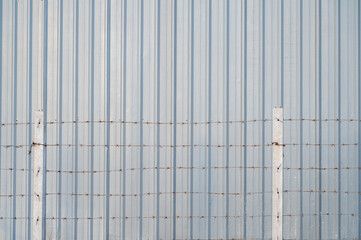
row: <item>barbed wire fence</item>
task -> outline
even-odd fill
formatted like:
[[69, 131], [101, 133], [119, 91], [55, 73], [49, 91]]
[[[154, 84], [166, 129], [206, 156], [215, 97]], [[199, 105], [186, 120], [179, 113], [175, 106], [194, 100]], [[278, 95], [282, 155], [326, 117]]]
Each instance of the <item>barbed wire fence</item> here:
[[[26, 150], [28, 155], [33, 156], [34, 168], [26, 168], [0, 167], [0, 171], [9, 174], [16, 172], [32, 173], [33, 189], [40, 188], [45, 192], [0, 193], [0, 198], [19, 199], [27, 198], [32, 204], [32, 216], [0, 216], [0, 220], [28, 220], [33, 222], [33, 234], [45, 232], [43, 223], [36, 226], [34, 222], [53, 221], [86, 221], [101, 220], [126, 222], [131, 220], [148, 219], [156, 221], [157, 226], [162, 221], [169, 219], [170, 221], [198, 219], [208, 221], [222, 219], [226, 220], [226, 231], [230, 231], [229, 222], [233, 219], [264, 219], [270, 218], [275, 215], [264, 210], [271, 201], [271, 197], [276, 191], [264, 186], [269, 182], [274, 182], [265, 171], [272, 171], [272, 164], [262, 164], [249, 158], [246, 166], [240, 156], [240, 161], [233, 161], [239, 165], [232, 165], [224, 161], [208, 163], [184, 164], [184, 162], [176, 164], [169, 158], [167, 165], [162, 165], [158, 162], [153, 164], [154, 166], [109, 168], [109, 166], [98, 169], [93, 166], [88, 170], [53, 168], [44, 166], [44, 158], [35, 151], [42, 151], [46, 148], [65, 149], [79, 148], [90, 149], [99, 148], [105, 151], [112, 149], [132, 149], [149, 148], [158, 151], [162, 149], [169, 149], [173, 151], [186, 151], [191, 148], [210, 149], [252, 149], [281, 147], [286, 150], [295, 147], [304, 149], [311, 148], [319, 152], [321, 147], [336, 148], [336, 149], [353, 147], [360, 148], [360, 142], [336, 141], [337, 142], [287, 141], [281, 143], [270, 141], [263, 144], [238, 144], [234, 143], [214, 144], [200, 144], [196, 143], [188, 144], [123, 144], [119, 143], [91, 144], [87, 142], [52, 142], [48, 139], [45, 144], [44, 139], [37, 140], [35, 135], [34, 142], [27, 144], [1, 144], [1, 149], [19, 149]], [[355, 222], [359, 222], [361, 218], [360, 208], [350, 207], [344, 211], [341, 200], [350, 196], [360, 202], [361, 191], [360, 183], [352, 184], [351, 181], [343, 184], [339, 182], [332, 188], [319, 182], [323, 174], [335, 176], [342, 174], [351, 176], [357, 174], [351, 179], [359, 179], [361, 167], [359, 160], [360, 156], [352, 156], [348, 155], [349, 159], [339, 159], [334, 166], [322, 165], [320, 159], [315, 158], [310, 166], [290, 164], [292, 159], [285, 157], [281, 168], [283, 172], [282, 190], [283, 200], [283, 218], [302, 218], [313, 217], [318, 218], [337, 217], [339, 222], [343, 216], [350, 218]], [[226, 178], [225, 187], [217, 188], [225, 191], [212, 191], [212, 185], [203, 191], [194, 191], [190, 184], [198, 184], [187, 180], [181, 191], [173, 190], [169, 186], [167, 192], [161, 189], [159, 176], [154, 182], [153, 191], [146, 190], [135, 193], [104, 191], [90, 191], [78, 189], [74, 191], [51, 191], [43, 186], [50, 174], [71, 176], [105, 174], [120, 175], [118, 179], [123, 179], [123, 175], [144, 172], [156, 175], [162, 171], [170, 175], [174, 174], [174, 170], [179, 170], [185, 178], [189, 178], [189, 173], [194, 171], [203, 172], [205, 176], [211, 172], [220, 172], [222, 178]], [[148, 215], [138, 215], [130, 214], [120, 211], [121, 215], [116, 215], [112, 212], [97, 216], [92, 215], [84, 216], [60, 216], [60, 214], [49, 215], [46, 211], [44, 199], [52, 196], [61, 197], [80, 197], [94, 202], [94, 198], [120, 199], [129, 198], [133, 201], [138, 201], [142, 198], [155, 197], [157, 210]], [[70, 125], [109, 124], [122, 126], [127, 125], [140, 125], [187, 126], [192, 125], [197, 126], [221, 126], [226, 124], [231, 125], [250, 123], [269, 123], [268, 128], [272, 127], [273, 119], [253, 119], [255, 120], [189, 122], [189, 121], [173, 123], [174, 122], [124, 121], [119, 120], [109, 121], [102, 120], [92, 121], [85, 120], [69, 121], [26, 122], [2, 123], [1, 128], [17, 126], [27, 126], [33, 128], [40, 124], [45, 126], [60, 125]], [[180, 214], [162, 214], [158, 211], [163, 207], [158, 204], [161, 196], [169, 196], [168, 200], [181, 196], [188, 196], [187, 201], [192, 201], [193, 196], [201, 196], [209, 200], [205, 202], [210, 207], [212, 197], [221, 197], [224, 202], [226, 209], [225, 214], [213, 214], [208, 210], [199, 215], [187, 209]], [[328, 207], [311, 209], [303, 208], [296, 212], [288, 209], [290, 202], [285, 208], [285, 200], [288, 194], [306, 194], [318, 196], [317, 201], [321, 202], [322, 196], [327, 194], [337, 196], [337, 212], [327, 211]], [[246, 171], [254, 170], [261, 171], [263, 189], [253, 191], [243, 187], [236, 191], [229, 190], [233, 180], [229, 170], [242, 172], [243, 176], [237, 176], [245, 181], [249, 180], [244, 175]], [[262, 208], [262, 214], [254, 214], [239, 210], [243, 208], [244, 202], [239, 202], [238, 210], [232, 209], [229, 197], [243, 197], [245, 202], [249, 196], [261, 196], [263, 200], [257, 205]], [[290, 123], [311, 122], [318, 124], [334, 123], [339, 124], [361, 123], [359, 119], [328, 119], [286, 118], [281, 121], [285, 124]], [[317, 177], [316, 184], [309, 186], [302, 180], [298, 180], [298, 186], [286, 183], [290, 181], [289, 177], [296, 173], [301, 177], [311, 175], [305, 172], [312, 172], [312, 176]], [[38, 174], [43, 171], [43, 178], [35, 179]], [[272, 221], [272, 232], [276, 231], [273, 226], [276, 222]], [[89, 161], [80, 157], [79, 161]], [[41, 165], [44, 169], [34, 167]], [[138, 161], [135, 157], [132, 161]], [[278, 236], [282, 237], [282, 231]], [[41, 208], [35, 206], [37, 203]], [[349, 185], [344, 188], [345, 184]]]

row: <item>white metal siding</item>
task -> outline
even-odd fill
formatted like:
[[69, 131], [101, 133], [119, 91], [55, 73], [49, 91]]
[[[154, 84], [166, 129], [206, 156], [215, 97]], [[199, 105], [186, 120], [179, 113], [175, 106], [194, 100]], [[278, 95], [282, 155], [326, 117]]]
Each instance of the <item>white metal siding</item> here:
[[0, 0], [1, 59], [0, 68], [0, 139], [1, 143], [0, 166], [0, 239], [31, 239], [31, 194], [33, 190], [31, 171], [33, 153], [29, 154], [34, 137], [35, 110], [44, 110], [46, 149], [44, 153], [46, 165], [45, 196], [46, 238], [79, 239], [125, 238], [129, 239], [176, 238], [180, 239], [271, 238], [272, 208], [272, 108], [284, 107], [283, 232], [283, 237], [312, 239], [361, 238], [360, 115], [360, 2], [356, 0], [198, 0], [125, 0], [121, 1], [111, 0]]

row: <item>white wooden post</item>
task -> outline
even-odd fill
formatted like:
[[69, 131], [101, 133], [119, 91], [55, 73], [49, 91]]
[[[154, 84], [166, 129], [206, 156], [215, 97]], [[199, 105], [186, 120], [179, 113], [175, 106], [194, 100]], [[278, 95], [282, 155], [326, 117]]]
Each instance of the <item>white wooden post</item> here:
[[35, 115], [35, 133], [33, 145], [34, 158], [33, 171], [34, 197], [33, 198], [33, 240], [42, 240], [42, 225], [43, 221], [42, 217], [42, 213], [43, 183], [43, 151], [44, 147], [43, 134], [44, 127], [43, 118], [43, 111], [37, 111]]
[[273, 148], [273, 155], [272, 178], [272, 240], [282, 240], [282, 203], [283, 181], [283, 172], [282, 174], [283, 166], [283, 150], [284, 146], [283, 141], [283, 108], [273, 108], [273, 136], [272, 140]]

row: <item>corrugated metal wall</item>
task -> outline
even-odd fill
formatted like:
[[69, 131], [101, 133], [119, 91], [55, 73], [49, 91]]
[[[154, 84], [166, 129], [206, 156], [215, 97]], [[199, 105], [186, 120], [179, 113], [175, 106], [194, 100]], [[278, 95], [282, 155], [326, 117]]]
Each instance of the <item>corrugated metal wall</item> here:
[[361, 239], [360, 116], [361, 90], [360, 79], [360, 2], [356, 0], [223, 0], [154, 0], [124, 1], [106, 0], [0, 0], [0, 100], [0, 143], [0, 239], [30, 239], [32, 176], [32, 154], [28, 153], [32, 146], [34, 111], [44, 109], [46, 125], [45, 132], [46, 193], [45, 216], [46, 238], [77, 239], [135, 239], [244, 238], [255, 239], [271, 237], [272, 107], [283, 106], [285, 115], [284, 198], [284, 238]]

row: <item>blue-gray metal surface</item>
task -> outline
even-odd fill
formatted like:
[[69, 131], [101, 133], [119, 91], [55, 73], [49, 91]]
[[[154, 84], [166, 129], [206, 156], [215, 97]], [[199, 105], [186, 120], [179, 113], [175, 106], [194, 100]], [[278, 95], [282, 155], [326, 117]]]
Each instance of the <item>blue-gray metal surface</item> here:
[[283, 236], [288, 239], [361, 239], [361, 147], [361, 55], [360, 48], [361, 6], [358, 0], [171, 0], [125, 0], [121, 1], [111, 0], [0, 0], [0, 239], [31, 239], [32, 152], [34, 110], [44, 109], [45, 115], [45, 173], [44, 236], [48, 239], [154, 239], [207, 239], [243, 238], [256, 239], [271, 237], [272, 108], [282, 106], [285, 114], [284, 131], [284, 165]]

